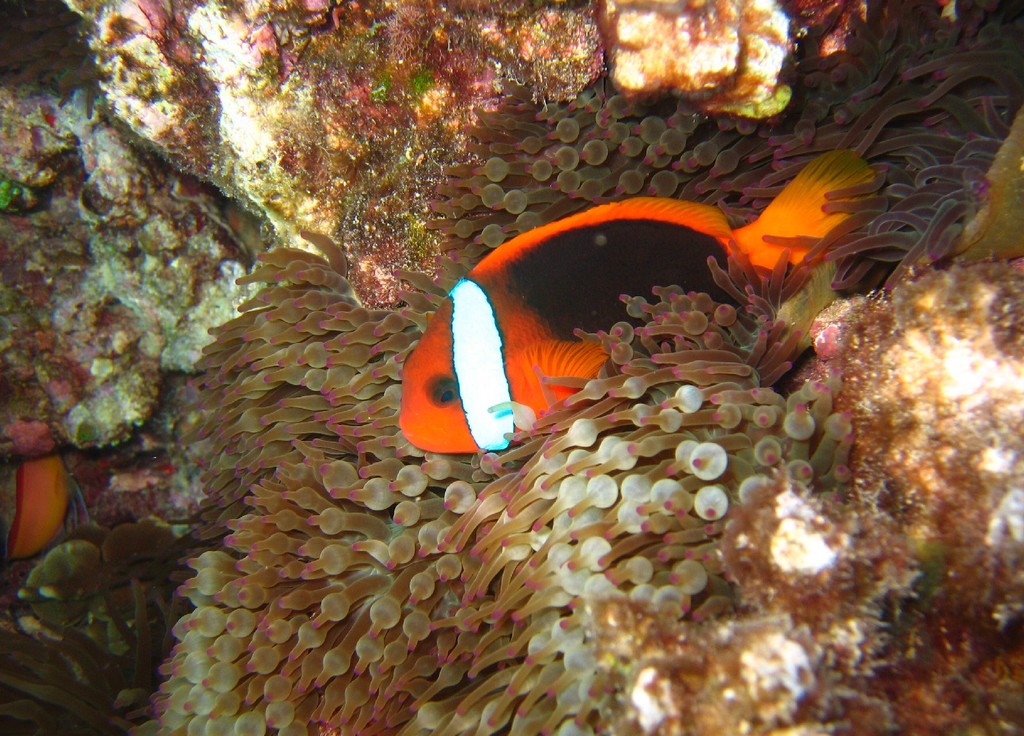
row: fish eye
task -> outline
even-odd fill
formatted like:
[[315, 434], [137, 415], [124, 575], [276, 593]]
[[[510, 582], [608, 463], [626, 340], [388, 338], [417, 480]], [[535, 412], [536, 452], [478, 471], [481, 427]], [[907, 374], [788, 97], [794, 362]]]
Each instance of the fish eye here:
[[458, 387], [455, 378], [441, 376], [434, 379], [429, 388], [429, 393], [431, 401], [438, 406], [443, 407], [450, 405], [458, 398]]

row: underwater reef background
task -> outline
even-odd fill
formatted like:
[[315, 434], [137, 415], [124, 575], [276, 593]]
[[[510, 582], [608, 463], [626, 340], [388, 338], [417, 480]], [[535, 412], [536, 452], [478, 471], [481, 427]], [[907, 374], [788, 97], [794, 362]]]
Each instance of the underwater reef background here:
[[[0, 500], [5, 536], [33, 497], [16, 489], [16, 469], [27, 460], [60, 450], [90, 515], [31, 561], [6, 561], [0, 649], [0, 729], [3, 733], [280, 734], [813, 734], [1024, 733], [1024, 260], [1024, 47], [1022, 2], [742, 3], [557, 2], [229, 2], [96, 0], [3, 2], [0, 6]], [[852, 147], [877, 173], [845, 207], [853, 216], [814, 248], [807, 267], [765, 273], [736, 258], [713, 275], [733, 304], [670, 287], [624, 299], [622, 320], [593, 335], [609, 355], [604, 371], [498, 454], [444, 456], [415, 449], [398, 432], [401, 365], [452, 284], [486, 253], [519, 233], [598, 203], [646, 194], [717, 204], [737, 225], [751, 221], [814, 155]], [[798, 299], [824, 278], [840, 293], [823, 313]]]

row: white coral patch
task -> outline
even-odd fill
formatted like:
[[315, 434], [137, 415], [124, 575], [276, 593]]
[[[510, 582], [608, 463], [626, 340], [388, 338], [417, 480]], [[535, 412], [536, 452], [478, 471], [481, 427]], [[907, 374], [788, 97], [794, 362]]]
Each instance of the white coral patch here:
[[835, 550], [830, 547], [824, 535], [814, 528], [814, 524], [821, 521], [819, 514], [804, 498], [791, 491], [786, 491], [778, 496], [775, 501], [775, 513], [780, 522], [771, 540], [770, 549], [773, 562], [783, 572], [794, 574], [816, 574], [832, 566], [836, 561], [838, 556]]
[[837, 554], [827, 543], [823, 535], [815, 531], [803, 520], [788, 518], [781, 521], [771, 541], [771, 555], [776, 566], [783, 572], [801, 574], [816, 574], [830, 567], [836, 562]]
[[200, 6], [189, 17], [188, 28], [203, 46], [202, 63], [207, 74], [217, 84], [220, 107], [220, 134], [235, 150], [242, 161], [250, 165], [272, 158], [277, 146], [273, 132], [278, 127], [269, 121], [275, 114], [277, 105], [258, 94], [256, 72], [264, 59], [257, 46], [249, 40], [250, 31], [241, 18], [224, 14], [212, 6]]
[[659, 687], [657, 671], [652, 667], [647, 667], [639, 672], [630, 695], [637, 719], [646, 733], [652, 733], [666, 720], [667, 714], [657, 694], [659, 689], [663, 690], [665, 686]]
[[1014, 543], [1024, 543], [1024, 488], [1014, 486], [1003, 497], [990, 520], [986, 536], [986, 542], [991, 548], [1003, 544], [1008, 538]]
[[740, 657], [743, 666], [742, 675], [751, 696], [765, 707], [772, 704], [775, 718], [785, 718], [791, 716], [799, 702], [813, 685], [815, 680], [811, 660], [803, 646], [778, 632], [772, 632], [757, 639]]
[[1016, 461], [1016, 453], [1003, 448], [990, 447], [983, 451], [977, 468], [982, 471], [998, 475], [1008, 475], [1013, 472], [1014, 465]]
[[775, 505], [776, 517], [780, 519], [792, 517], [808, 522], [814, 521], [818, 516], [817, 511], [802, 497], [790, 489], [778, 495], [775, 501]]
[[[940, 326], [939, 340], [918, 330], [909, 330], [906, 335], [907, 346], [914, 355], [907, 360], [919, 366], [930, 366], [938, 380], [940, 397], [944, 402], [957, 403], [959, 411], [971, 411], [982, 408], [991, 401], [993, 396], [1019, 397], [1021, 393], [1021, 373], [1018, 365], [1004, 356], [994, 345], [991, 334], [985, 333], [966, 339], [950, 332], [950, 328]], [[995, 296], [994, 287], [979, 287], [975, 297], [978, 313], [986, 314]], [[916, 373], [905, 378], [904, 382], [915, 386], [920, 377]]]
[[247, 76], [261, 64], [262, 56], [254, 44], [249, 41], [251, 30], [241, 17], [225, 14], [219, 8], [209, 5], [201, 5], [188, 17], [188, 30], [201, 41], [203, 48], [203, 65], [208, 74], [220, 84], [236, 81], [240, 78]]

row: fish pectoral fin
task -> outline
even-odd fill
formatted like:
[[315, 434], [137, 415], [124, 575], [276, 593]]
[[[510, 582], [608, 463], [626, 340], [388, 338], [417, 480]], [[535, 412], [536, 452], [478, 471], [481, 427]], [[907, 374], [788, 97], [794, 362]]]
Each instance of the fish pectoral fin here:
[[813, 245], [850, 216], [851, 212], [822, 209], [827, 203], [854, 200], [871, 193], [870, 183], [876, 179], [876, 173], [854, 150], [842, 149], [821, 155], [809, 163], [766, 208], [755, 222], [734, 231], [734, 240], [738, 249], [745, 253], [754, 265], [771, 269], [782, 255], [788, 249], [790, 264], [800, 263]]
[[592, 341], [575, 341], [545, 340], [537, 343], [531, 348], [527, 357], [531, 365], [535, 366], [543, 376], [550, 378], [567, 377], [589, 379], [595, 377], [608, 357], [599, 343]]
[[516, 429], [528, 431], [532, 429], [537, 420], [537, 414], [535, 410], [529, 406], [515, 401], [507, 401], [489, 407], [488, 411], [493, 414], [501, 415], [502, 416], [510, 412], [513, 418], [513, 422]]
[[574, 384], [596, 377], [608, 356], [599, 343], [592, 341], [578, 341], [544, 340], [532, 345], [525, 357], [538, 379], [545, 403], [550, 406], [576, 393], [582, 386]]

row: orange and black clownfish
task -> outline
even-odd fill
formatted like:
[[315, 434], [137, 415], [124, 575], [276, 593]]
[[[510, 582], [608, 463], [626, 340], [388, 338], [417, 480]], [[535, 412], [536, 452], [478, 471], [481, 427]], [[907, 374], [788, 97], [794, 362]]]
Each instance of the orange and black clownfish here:
[[4, 503], [7, 518], [0, 521], [9, 523], [4, 531], [3, 560], [27, 558], [39, 553], [53, 541], [64, 527], [69, 515], [77, 518], [77, 514], [85, 511], [78, 486], [70, 475], [60, 455], [53, 454], [24, 461], [15, 468], [7, 465], [0, 474], [6, 492], [14, 490], [13, 505]]
[[[456, 285], [430, 321], [420, 341], [407, 358], [403, 371], [400, 428], [410, 443], [428, 452], [457, 453], [505, 449], [514, 430], [513, 405], [524, 405], [540, 415], [549, 408], [553, 387], [542, 385], [540, 376], [594, 378], [607, 358], [600, 345], [573, 337], [576, 327], [593, 333], [625, 318], [621, 294], [645, 295], [656, 285], [677, 285], [727, 300], [712, 279], [706, 260], [739, 249], [755, 266], [771, 269], [787, 249], [793, 264], [800, 262], [808, 250], [766, 243], [764, 236], [821, 238], [849, 215], [839, 212], [825, 212], [826, 194], [871, 181], [875, 172], [852, 151], [842, 150], [822, 155], [808, 164], [753, 223], [733, 231], [719, 208], [680, 200], [643, 197], [602, 205], [516, 236], [487, 256]], [[552, 397], [557, 400], [572, 392], [566, 388]]]

